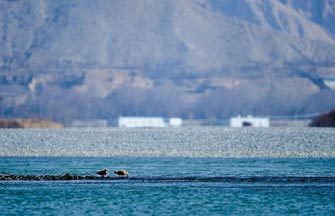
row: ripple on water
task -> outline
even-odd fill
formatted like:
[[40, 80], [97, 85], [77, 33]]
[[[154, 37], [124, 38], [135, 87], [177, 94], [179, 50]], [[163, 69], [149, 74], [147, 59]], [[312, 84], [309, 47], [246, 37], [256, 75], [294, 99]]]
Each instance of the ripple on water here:
[[142, 156], [163, 157], [161, 156], [174, 157], [279, 157], [335, 157], [335, 130], [322, 128], [236, 128], [214, 127], [196, 127], [194, 128], [132, 129], [106, 128], [108, 129], [78, 129], [44, 130], [5, 130], [1, 129], [0, 138], [0, 156], [119, 156], [131, 156], [135, 157]]

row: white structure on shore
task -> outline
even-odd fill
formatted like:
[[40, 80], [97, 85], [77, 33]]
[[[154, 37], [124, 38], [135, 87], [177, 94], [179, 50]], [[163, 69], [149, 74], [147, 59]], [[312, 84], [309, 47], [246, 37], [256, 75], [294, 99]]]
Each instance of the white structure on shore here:
[[118, 122], [118, 126], [121, 127], [133, 128], [138, 127], [168, 127], [166, 126], [178, 127], [182, 125], [182, 119], [178, 118], [170, 118], [167, 122], [161, 117], [119, 117]]
[[269, 127], [270, 125], [270, 123], [269, 118], [266, 118], [254, 117], [250, 115], [246, 116], [248, 117], [240, 117], [242, 116], [232, 117], [230, 120], [230, 126], [233, 127]]
[[179, 127], [182, 126], [182, 119], [180, 118], [170, 118], [169, 121], [169, 126], [175, 127]]

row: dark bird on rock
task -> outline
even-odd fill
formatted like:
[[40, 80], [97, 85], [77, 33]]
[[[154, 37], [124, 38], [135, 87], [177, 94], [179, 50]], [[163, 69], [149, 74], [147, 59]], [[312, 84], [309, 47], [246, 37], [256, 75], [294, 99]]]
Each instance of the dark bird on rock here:
[[118, 175], [119, 176], [125, 177], [124, 176], [128, 177], [128, 171], [124, 170], [118, 170], [113, 172]]
[[103, 170], [97, 172], [96, 174], [101, 175], [99, 176], [105, 177], [107, 174], [107, 169], [103, 169]]

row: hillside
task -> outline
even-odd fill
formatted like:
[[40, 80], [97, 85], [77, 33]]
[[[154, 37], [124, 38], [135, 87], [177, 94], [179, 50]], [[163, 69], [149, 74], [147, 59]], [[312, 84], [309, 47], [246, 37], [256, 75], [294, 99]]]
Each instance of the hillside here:
[[331, 110], [330, 112], [324, 113], [321, 115], [320, 115], [313, 119], [309, 126], [314, 127], [335, 127], [335, 110]]
[[89, 1], [47, 0], [6, 1], [2, 0], [0, 4], [0, 116], [5, 117], [42, 117], [65, 122], [74, 119], [111, 118], [120, 115], [159, 115], [208, 118], [213, 117], [225, 117], [236, 114], [291, 115], [322, 111], [335, 107], [335, 92], [322, 81], [335, 76], [335, 0], [314, 1], [310, 0], [247, 0], [243, 1], [223, 0], [166, 0], [160, 1], [142, 0], [134, 1], [128, 0], [118, 1], [98, 0], [93, 3]]

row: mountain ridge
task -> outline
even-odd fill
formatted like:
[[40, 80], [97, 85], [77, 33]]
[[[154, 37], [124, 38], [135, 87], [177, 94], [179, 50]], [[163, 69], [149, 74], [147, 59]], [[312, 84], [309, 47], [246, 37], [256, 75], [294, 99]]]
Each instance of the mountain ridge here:
[[[292, 114], [324, 111], [335, 106], [334, 90], [324, 84], [324, 80], [335, 77], [335, 30], [330, 23], [335, 23], [335, 0], [311, 1], [289, 0], [205, 1], [201, 0], [169, 1], [132, 0], [118, 1], [69, 1], [28, 0], [26, 1], [0, 1], [0, 84], [5, 90], [0, 90], [1, 105], [0, 115], [6, 117], [45, 117], [64, 122], [72, 119], [107, 118], [120, 115], [160, 115], [207, 118], [211, 116], [226, 117], [237, 114]], [[75, 113], [83, 108], [83, 113]], [[154, 104], [153, 108], [145, 103]], [[69, 111], [61, 112], [66, 107]], [[88, 104], [95, 104], [95, 108]]]

